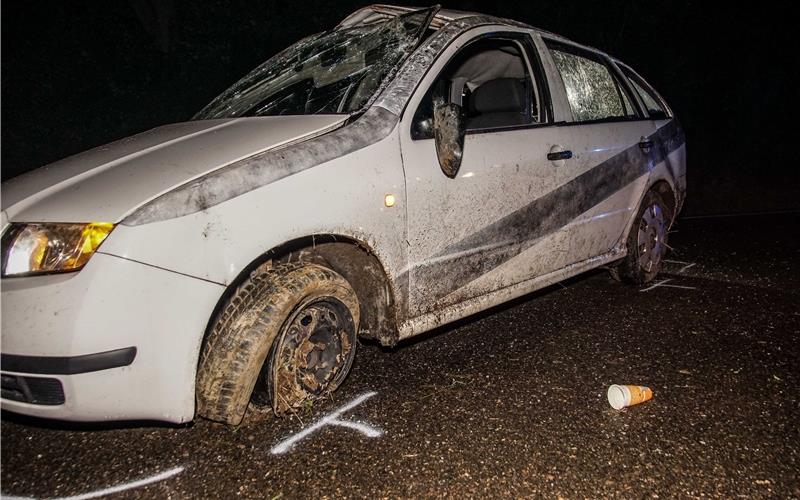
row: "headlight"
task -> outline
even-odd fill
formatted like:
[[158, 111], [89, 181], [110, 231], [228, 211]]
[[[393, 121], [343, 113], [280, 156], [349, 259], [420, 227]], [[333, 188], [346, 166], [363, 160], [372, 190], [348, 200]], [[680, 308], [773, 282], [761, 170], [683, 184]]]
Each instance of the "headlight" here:
[[12, 224], [2, 237], [2, 276], [15, 276], [76, 271], [83, 267], [114, 227], [112, 223], [94, 222], [92, 223], [52, 223]]

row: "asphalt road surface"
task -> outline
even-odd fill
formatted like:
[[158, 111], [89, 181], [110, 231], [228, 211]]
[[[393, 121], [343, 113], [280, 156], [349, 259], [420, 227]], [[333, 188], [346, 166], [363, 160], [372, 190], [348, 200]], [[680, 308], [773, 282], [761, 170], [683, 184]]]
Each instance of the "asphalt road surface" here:
[[[390, 351], [374, 345], [361, 345], [353, 372], [333, 398], [290, 418], [277, 419], [268, 414], [252, 414], [236, 429], [201, 420], [183, 428], [139, 423], [126, 426], [85, 428], [2, 415], [2, 493], [7, 496], [46, 498], [109, 493], [132, 498], [171, 498], [414, 497], [506, 496], [587, 497], [800, 497], [800, 243], [798, 215], [768, 216], [682, 220], [670, 238], [675, 250], [657, 286], [637, 289], [611, 281], [605, 272], [594, 272], [468, 319]], [[655, 391], [653, 400], [618, 412], [606, 401], [606, 388], [614, 383], [648, 385]]]

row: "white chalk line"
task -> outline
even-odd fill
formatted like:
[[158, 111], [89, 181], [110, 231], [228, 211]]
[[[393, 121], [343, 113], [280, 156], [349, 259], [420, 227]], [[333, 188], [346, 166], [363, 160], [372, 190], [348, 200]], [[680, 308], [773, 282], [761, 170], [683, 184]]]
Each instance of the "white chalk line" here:
[[663, 262], [671, 263], [676, 264], [692, 264], [692, 262], [679, 260], [675, 259], [663, 259]]
[[295, 444], [319, 429], [327, 425], [331, 425], [349, 428], [356, 430], [369, 437], [378, 437], [384, 433], [380, 430], [365, 424], [366, 423], [347, 421], [339, 419], [340, 415], [354, 408], [373, 396], [377, 395], [377, 392], [370, 392], [362, 395], [331, 413], [309, 427], [285, 439], [274, 446], [270, 451], [273, 454], [283, 454], [290, 450]]
[[667, 279], [660, 281], [646, 288], [638, 290], [641, 292], [646, 292], [651, 290], [657, 287], [662, 286], [666, 283], [667, 283], [672, 280], [670, 279]]
[[698, 288], [694, 287], [679, 285], [674, 285], [666, 284], [673, 279], [665, 279], [660, 281], [659, 281], [648, 287], [638, 291], [642, 292], [646, 292], [654, 289], [660, 287], [665, 287], [682, 289], [695, 290]]
[[360, 432], [368, 437], [379, 437], [383, 432], [367, 424], [360, 422], [347, 421], [336, 419], [329, 422], [332, 426], [333, 425], [339, 426], [356, 430]]
[[[177, 475], [184, 471], [184, 466], [179, 466], [153, 476], [127, 483], [101, 490], [73, 496], [52, 498], [51, 500], [84, 500], [96, 498], [137, 488], [159, 482]], [[31, 497], [8, 496], [0, 493], [0, 497], [4, 500], [36, 500]]]
[[698, 288], [696, 287], [687, 286], [679, 285], [662, 285], [663, 287], [674, 288], [690, 290], [695, 290]]
[[663, 261], [668, 263], [675, 264], [679, 264], [683, 266], [676, 273], [681, 274], [690, 268], [696, 265], [696, 262], [690, 262], [675, 260], [668, 260], [666, 259]]
[[663, 259], [663, 262], [679, 264], [690, 264], [690, 262], [677, 260], [673, 259]]

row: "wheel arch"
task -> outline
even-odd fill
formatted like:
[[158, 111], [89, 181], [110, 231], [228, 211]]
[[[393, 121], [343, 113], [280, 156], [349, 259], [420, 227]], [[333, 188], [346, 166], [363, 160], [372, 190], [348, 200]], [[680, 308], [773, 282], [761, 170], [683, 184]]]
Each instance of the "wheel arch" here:
[[662, 199], [667, 206], [669, 212], [670, 222], [670, 226], [673, 224], [677, 216], [678, 202], [673, 186], [665, 179], [657, 179], [647, 190], [656, 192]]
[[615, 247], [617, 248], [621, 245], [624, 247], [627, 237], [636, 219], [636, 215], [648, 192], [652, 191], [658, 194], [667, 205], [670, 214], [670, 227], [673, 225], [677, 216], [676, 210], [679, 208], [678, 203], [673, 185], [665, 178], [660, 177], [648, 183], [646, 188], [642, 190], [636, 203], [632, 210], [622, 233], [619, 238]]
[[396, 300], [398, 293], [394, 282], [390, 278], [384, 263], [370, 245], [358, 239], [341, 234], [321, 233], [296, 238], [282, 243], [259, 255], [240, 271], [229, 284], [218, 300], [208, 320], [204, 334], [203, 344], [215, 320], [229, 299], [253, 271], [262, 266], [268, 266], [278, 263], [305, 261], [322, 265], [336, 271], [350, 283], [357, 295], [361, 311], [361, 319], [358, 333], [360, 337], [377, 339], [382, 345], [393, 345], [398, 341]]

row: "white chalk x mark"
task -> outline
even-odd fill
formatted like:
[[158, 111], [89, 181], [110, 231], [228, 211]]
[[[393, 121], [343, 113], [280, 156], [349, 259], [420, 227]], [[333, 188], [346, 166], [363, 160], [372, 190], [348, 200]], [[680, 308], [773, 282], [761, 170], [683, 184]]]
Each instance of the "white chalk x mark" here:
[[349, 403], [329, 414], [307, 428], [285, 439], [274, 446], [270, 451], [273, 454], [282, 454], [292, 449], [295, 444], [321, 428], [329, 425], [343, 427], [359, 431], [366, 436], [372, 438], [381, 436], [384, 432], [365, 423], [345, 420], [338, 418], [344, 413], [354, 408], [373, 396], [377, 395], [377, 392], [369, 392], [358, 397]]
[[[51, 500], [86, 500], [105, 496], [145, 486], [168, 479], [179, 474], [184, 471], [184, 466], [179, 466], [153, 476], [101, 490], [73, 496], [52, 498]], [[11, 496], [0, 494], [1, 500], [36, 500], [30, 497]]]

